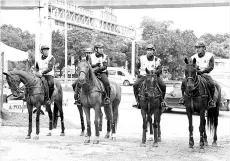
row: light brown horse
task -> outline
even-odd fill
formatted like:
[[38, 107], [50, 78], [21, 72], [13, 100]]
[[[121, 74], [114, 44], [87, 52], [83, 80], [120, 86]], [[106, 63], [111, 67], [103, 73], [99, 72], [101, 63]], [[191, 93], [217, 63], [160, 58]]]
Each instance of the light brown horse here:
[[50, 130], [47, 135], [47, 136], [51, 136], [53, 127], [56, 128], [57, 125], [58, 113], [59, 112], [61, 120], [61, 136], [65, 136], [64, 129], [65, 131], [64, 122], [63, 111], [62, 107], [63, 95], [61, 84], [56, 80], [54, 80], [54, 91], [51, 100], [54, 104], [53, 115], [52, 113], [51, 106], [46, 104], [45, 90], [44, 85], [41, 80], [41, 79], [36, 76], [33, 74], [24, 71], [18, 70], [2, 74], [6, 75], [6, 79], [9, 86], [13, 95], [17, 97], [19, 96], [21, 91], [20, 90], [19, 84], [22, 82], [24, 85], [27, 92], [26, 99], [28, 112], [29, 114], [29, 122], [28, 133], [26, 137], [26, 139], [30, 139], [31, 138], [32, 128], [32, 115], [33, 107], [36, 107], [37, 112], [36, 115], [36, 135], [34, 138], [35, 140], [39, 139], [40, 126], [39, 128], [39, 126], [41, 105], [45, 105], [49, 116], [49, 130]]
[[85, 140], [85, 144], [90, 142], [91, 132], [90, 111], [92, 107], [95, 111], [95, 118], [94, 122], [95, 126], [95, 136], [94, 144], [98, 144], [99, 142], [99, 125], [100, 111], [102, 106], [104, 106], [104, 111], [106, 115], [107, 123], [107, 132], [106, 137], [107, 139], [110, 135], [111, 129], [112, 126], [112, 139], [115, 140], [116, 138], [116, 130], [118, 118], [118, 109], [121, 99], [121, 87], [117, 84], [113, 82], [110, 82], [111, 91], [111, 95], [110, 104], [106, 105], [103, 104], [104, 90], [104, 88], [101, 81], [96, 77], [93, 70], [91, 66], [88, 62], [83, 60], [83, 61], [79, 63], [78, 68], [79, 77], [78, 81], [82, 86], [82, 90], [80, 94], [80, 99], [83, 105], [83, 108], [86, 116], [87, 124], [87, 135]]

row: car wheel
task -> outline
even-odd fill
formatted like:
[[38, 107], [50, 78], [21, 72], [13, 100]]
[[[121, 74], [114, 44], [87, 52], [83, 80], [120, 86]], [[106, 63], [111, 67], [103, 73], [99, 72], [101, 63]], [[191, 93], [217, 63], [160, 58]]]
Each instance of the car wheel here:
[[127, 80], [126, 79], [123, 83], [124, 86], [129, 86], [130, 84], [131, 83]]

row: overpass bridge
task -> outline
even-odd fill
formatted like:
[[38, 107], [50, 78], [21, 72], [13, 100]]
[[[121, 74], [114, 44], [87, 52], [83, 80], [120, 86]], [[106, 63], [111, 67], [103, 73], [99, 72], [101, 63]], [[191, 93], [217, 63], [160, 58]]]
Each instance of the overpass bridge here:
[[[154, 8], [170, 8], [201, 7], [210, 7], [225, 6], [229, 6], [229, 0], [150, 0], [134, 0], [136, 1], [128, 0], [67, 0], [67, 3], [73, 5], [81, 7], [88, 9], [103, 9], [105, 5], [114, 9], [135, 9]], [[1, 9], [33, 9], [38, 7], [42, 4], [44, 0], [1, 0]], [[56, 0], [50, 0], [52, 4]]]
[[[106, 10], [102, 13], [100, 18], [94, 17], [93, 13], [94, 12], [88, 9], [101, 9], [106, 6], [115, 9], [133, 9], [156, 8], [171, 8], [194, 7], [208, 7], [229, 6], [230, 4], [229, 0], [174, 0], [156, 0], [152, 1], [146, 0], [136, 0], [134, 1], [128, 0], [66, 0], [59, 1], [61, 0], [0, 0], [0, 9], [5, 10], [37, 10], [38, 27], [36, 35], [35, 59], [40, 56], [39, 47], [41, 43], [45, 43], [51, 46], [51, 33], [52, 27], [56, 26], [61, 27], [65, 27], [65, 33], [67, 33], [67, 28], [82, 28], [90, 30], [94, 29], [106, 34], [111, 35], [117, 35], [125, 37], [132, 39], [132, 73], [134, 76], [135, 48], [135, 31], [131, 28], [120, 25], [116, 23], [116, 16], [110, 11]], [[67, 61], [67, 51], [65, 49], [65, 56]], [[67, 66], [67, 62], [66, 60], [65, 66]], [[67, 43], [65, 45], [67, 49]], [[65, 71], [65, 72], [67, 76], [67, 71]]]

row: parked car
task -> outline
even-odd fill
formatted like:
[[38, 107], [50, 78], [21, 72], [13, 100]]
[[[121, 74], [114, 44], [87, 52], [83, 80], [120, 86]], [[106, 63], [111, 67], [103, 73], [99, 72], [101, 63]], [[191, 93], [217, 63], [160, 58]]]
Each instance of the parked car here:
[[165, 81], [166, 87], [166, 91], [165, 100], [167, 104], [168, 108], [166, 109], [171, 110], [173, 108], [185, 109], [185, 106], [179, 104], [179, 100], [182, 96], [181, 89], [181, 83], [182, 83], [181, 81], [177, 81], [169, 80], [170, 81]]
[[136, 79], [134, 76], [133, 76], [123, 68], [121, 67], [109, 67], [107, 68], [108, 72], [108, 77], [110, 81], [113, 81], [117, 83], [122, 85], [127, 86], [134, 84], [134, 83]]

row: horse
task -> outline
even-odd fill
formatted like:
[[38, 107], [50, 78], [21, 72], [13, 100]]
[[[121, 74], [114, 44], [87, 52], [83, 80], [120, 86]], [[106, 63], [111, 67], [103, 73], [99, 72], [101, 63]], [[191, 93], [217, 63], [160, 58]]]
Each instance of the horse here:
[[20, 70], [14, 70], [16, 71], [9, 72], [7, 73], [3, 72], [4, 75], [6, 75], [6, 79], [10, 89], [11, 89], [12, 94], [17, 98], [20, 94], [20, 89], [19, 85], [21, 82], [24, 84], [26, 92], [26, 97], [27, 107], [29, 115], [29, 118], [28, 133], [25, 139], [31, 139], [32, 127], [32, 117], [33, 107], [36, 107], [37, 112], [36, 115], [36, 135], [33, 139], [37, 140], [39, 139], [40, 127], [40, 122], [39, 124], [40, 119], [40, 115], [41, 105], [45, 105], [49, 116], [49, 131], [46, 136], [51, 136], [52, 134], [52, 129], [57, 127], [58, 116], [58, 112], [59, 113], [61, 120], [61, 136], [65, 135], [64, 131], [65, 129], [64, 122], [63, 109], [62, 110], [63, 93], [61, 83], [56, 80], [54, 80], [54, 88], [55, 88], [50, 102], [54, 102], [53, 114], [52, 115], [51, 105], [47, 104], [46, 103], [46, 97], [45, 86], [44, 88], [45, 83], [42, 82], [41, 78], [38, 77], [34, 74], [30, 73]]
[[95, 118], [94, 122], [95, 126], [95, 139], [92, 143], [97, 144], [99, 143], [99, 119], [102, 120], [101, 109], [102, 106], [104, 106], [104, 111], [106, 115], [107, 123], [107, 132], [105, 136], [107, 138], [111, 137], [110, 136], [111, 129], [112, 127], [112, 134], [111, 136], [112, 140], [116, 140], [116, 132], [118, 119], [119, 115], [118, 110], [121, 99], [121, 88], [117, 83], [110, 81], [111, 93], [110, 104], [105, 105], [103, 101], [104, 95], [104, 88], [102, 83], [96, 76], [91, 66], [88, 61], [84, 60], [82, 60], [78, 65], [78, 69], [77, 71], [79, 76], [78, 80], [82, 87], [81, 89], [82, 89], [80, 93], [80, 99], [82, 103], [84, 112], [86, 116], [87, 124], [87, 135], [86, 135], [84, 143], [90, 143], [91, 131], [90, 113], [90, 109], [93, 108], [95, 112]]
[[[147, 125], [149, 122], [150, 130], [150, 135], [153, 135], [153, 128], [154, 130], [154, 138], [153, 147], [158, 147], [158, 142], [161, 142], [161, 136], [160, 121], [162, 113], [161, 101], [161, 97], [162, 97], [161, 91], [157, 83], [157, 75], [156, 75], [154, 70], [149, 71], [146, 67], [146, 74], [147, 72], [146, 78], [140, 86], [139, 99], [139, 100], [143, 122], [143, 130], [141, 147], [145, 147], [146, 145], [146, 139]], [[154, 113], [154, 122], [152, 126], [152, 116]]]
[[205, 127], [206, 123], [205, 114], [207, 110], [207, 121], [208, 129], [212, 132], [214, 131], [213, 143], [211, 144], [215, 146], [217, 143], [217, 129], [218, 123], [219, 109], [221, 102], [221, 89], [219, 85], [215, 82], [215, 86], [216, 90], [215, 91], [216, 107], [214, 108], [208, 108], [208, 103], [210, 94], [207, 88], [207, 84], [206, 81], [203, 76], [199, 75], [197, 75], [197, 70], [196, 59], [189, 59], [185, 58], [185, 61], [184, 59], [186, 65], [185, 70], [185, 78], [186, 76], [185, 85], [185, 91], [184, 95], [186, 111], [189, 123], [189, 149], [192, 149], [194, 145], [193, 133], [193, 129], [192, 116], [193, 112], [196, 112], [200, 114], [200, 124], [199, 128], [200, 136], [200, 150], [204, 150], [204, 146], [208, 146], [206, 131]]

